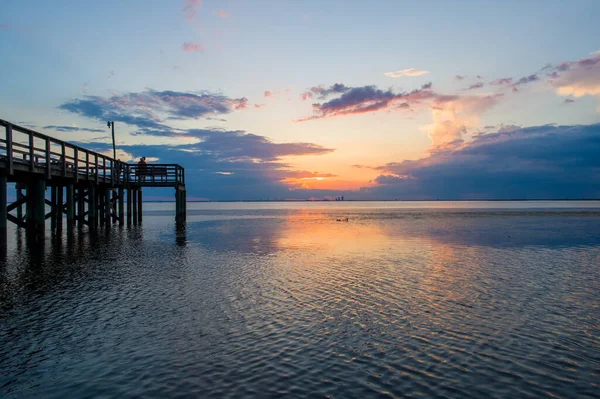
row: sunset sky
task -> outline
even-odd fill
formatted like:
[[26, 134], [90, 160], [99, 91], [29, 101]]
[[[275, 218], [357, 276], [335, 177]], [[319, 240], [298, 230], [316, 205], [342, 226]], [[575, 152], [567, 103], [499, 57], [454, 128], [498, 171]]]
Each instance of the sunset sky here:
[[143, 155], [158, 163], [178, 163], [186, 168], [188, 199], [234, 200], [327, 198], [343, 195], [348, 199], [439, 199], [600, 198], [600, 1], [362, 1], [170, 0], [44, 1], [0, 0], [0, 118], [110, 154], [112, 146], [106, 120], [115, 120], [119, 158], [131, 162]]

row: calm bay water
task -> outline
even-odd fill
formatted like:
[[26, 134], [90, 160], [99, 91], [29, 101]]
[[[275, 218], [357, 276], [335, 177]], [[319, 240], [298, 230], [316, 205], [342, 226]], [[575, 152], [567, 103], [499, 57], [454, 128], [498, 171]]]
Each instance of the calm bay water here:
[[58, 398], [71, 397], [357, 397], [600, 397], [600, 202], [441, 202], [419, 203], [389, 202], [324, 203], [190, 203], [185, 228], [175, 228], [173, 203], [145, 204], [144, 225], [56, 239], [49, 234], [44, 246], [31, 247], [21, 231], [9, 230], [8, 256], [0, 265], [0, 397]]

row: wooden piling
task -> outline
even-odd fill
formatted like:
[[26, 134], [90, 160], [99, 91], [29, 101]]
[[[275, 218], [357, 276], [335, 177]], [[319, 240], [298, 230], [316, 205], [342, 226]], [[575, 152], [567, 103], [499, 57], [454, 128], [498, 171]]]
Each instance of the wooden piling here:
[[45, 194], [46, 182], [42, 179], [38, 179], [35, 183], [34, 207], [35, 219], [35, 230], [38, 235], [43, 235], [45, 232]]
[[88, 223], [90, 231], [96, 231], [98, 218], [97, 215], [97, 195], [96, 190], [94, 184], [90, 184], [88, 190]]
[[127, 224], [129, 227], [132, 223], [132, 190], [130, 186], [127, 190]]
[[124, 225], [124, 188], [125, 187], [121, 186], [118, 189], [118, 217], [119, 225]]
[[67, 227], [69, 231], [74, 227], [75, 223], [75, 215], [74, 192], [74, 188], [73, 184], [66, 184], [66, 193]]
[[133, 224], [137, 226], [138, 221], [138, 217], [137, 216], [138, 210], [137, 203], [138, 197], [137, 192], [135, 188], [133, 188], [132, 190], [131, 188], [132, 198], [132, 214]]
[[84, 188], [80, 186], [79, 188], [78, 186], [77, 208], [77, 218], [78, 226], [81, 230], [83, 228], [85, 221], [85, 192]]
[[60, 186], [57, 186], [57, 222], [56, 229], [57, 227], [57, 232], [61, 232], [62, 230], [63, 221], [64, 207], [64, 201], [63, 196], [64, 192], [64, 188], [62, 185], [58, 185]]
[[[22, 184], [18, 183], [16, 185], [16, 200], [19, 201], [23, 198], [22, 188]], [[19, 205], [16, 210], [17, 214], [17, 218], [21, 221], [23, 220], [23, 206]]]
[[137, 215], [138, 219], [138, 223], [142, 224], [142, 188], [138, 189], [138, 200], [137, 204], [138, 210]]
[[3, 172], [0, 176], [0, 241], [3, 246], [6, 242], [7, 236], [7, 224], [8, 220], [7, 217], [8, 213], [7, 206], [7, 176]]
[[52, 186], [50, 187], [51, 193], [51, 212], [50, 210], [51, 217], [50, 215], [51, 221], [51, 231], [55, 231], [56, 230], [57, 222], [58, 206], [57, 201], [57, 188], [56, 186]]
[[104, 189], [104, 213], [105, 223], [106, 227], [109, 227], [111, 223], [111, 204], [110, 197], [111, 189], [107, 187], [105, 188]]

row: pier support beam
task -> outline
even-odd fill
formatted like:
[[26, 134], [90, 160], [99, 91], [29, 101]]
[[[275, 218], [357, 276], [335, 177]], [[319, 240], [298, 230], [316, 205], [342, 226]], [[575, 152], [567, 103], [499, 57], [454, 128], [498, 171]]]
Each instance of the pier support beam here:
[[0, 176], [0, 245], [5, 245], [7, 238], [7, 217], [8, 213], [7, 206], [7, 176], [3, 172]]
[[33, 203], [34, 209], [33, 211], [35, 215], [34, 221], [35, 231], [37, 235], [45, 235], [45, 192], [46, 184], [45, 180], [40, 179], [35, 182], [35, 191]]
[[89, 185], [88, 192], [88, 223], [90, 231], [96, 231], [98, 218], [97, 213], [97, 195], [94, 183]]
[[57, 202], [57, 188], [56, 186], [52, 186], [50, 187], [51, 193], [51, 201], [50, 199], [51, 207], [50, 213], [51, 225], [51, 231], [55, 231], [56, 230], [58, 214], [58, 210], [59, 210]]
[[75, 224], [75, 215], [74, 192], [74, 188], [73, 184], [68, 184], [66, 187], [66, 194], [67, 226], [68, 230], [72, 230]]
[[[23, 198], [22, 186], [24, 186], [20, 183], [16, 183], [16, 200], [19, 201]], [[20, 204], [17, 208], [17, 217], [21, 222], [23, 219], [23, 208]]]
[[132, 223], [132, 190], [133, 189], [129, 188], [127, 190], [127, 224], [129, 227]]
[[125, 213], [124, 206], [124, 189], [122, 186], [118, 188], [118, 217], [119, 225], [124, 225], [124, 211]]
[[64, 206], [64, 186], [60, 185], [56, 187], [57, 191], [57, 218], [56, 231], [61, 233], [62, 229], [63, 222]]
[[132, 216], [133, 222], [136, 226], [138, 222], [137, 212], [138, 210], [137, 204], [138, 196], [135, 188], [132, 189], [130, 189], [131, 194], [132, 198]]
[[141, 224], [142, 222], [142, 190], [141, 187], [138, 191], [138, 199], [137, 204], [138, 210], [137, 215], [138, 219], [138, 223]]
[[80, 229], [83, 228], [85, 220], [85, 204], [84, 199], [85, 195], [85, 191], [83, 187], [78, 187], [77, 192], [78, 190], [77, 203], [77, 216], [78, 226]]
[[111, 199], [110, 197], [111, 193], [111, 189], [107, 187], [104, 190], [104, 209], [105, 227], [109, 227], [111, 223]]

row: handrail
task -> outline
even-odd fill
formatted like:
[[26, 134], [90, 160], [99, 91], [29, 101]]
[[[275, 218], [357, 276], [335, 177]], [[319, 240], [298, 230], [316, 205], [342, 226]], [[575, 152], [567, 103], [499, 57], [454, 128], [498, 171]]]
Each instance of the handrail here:
[[[181, 185], [185, 184], [185, 177], [184, 168], [177, 164], [152, 164], [142, 165], [128, 164], [105, 155], [84, 148], [43, 134], [19, 125], [0, 119], [0, 125], [5, 127], [4, 138], [0, 132], [0, 158], [6, 158], [8, 175], [14, 174], [16, 164], [26, 165], [30, 172], [45, 174], [47, 179], [51, 179], [53, 171], [63, 178], [67, 177], [67, 171], [76, 181], [83, 179], [115, 184], [116, 183], [160, 184]], [[15, 142], [16, 134], [26, 135]], [[44, 142], [36, 145], [40, 140]]]

